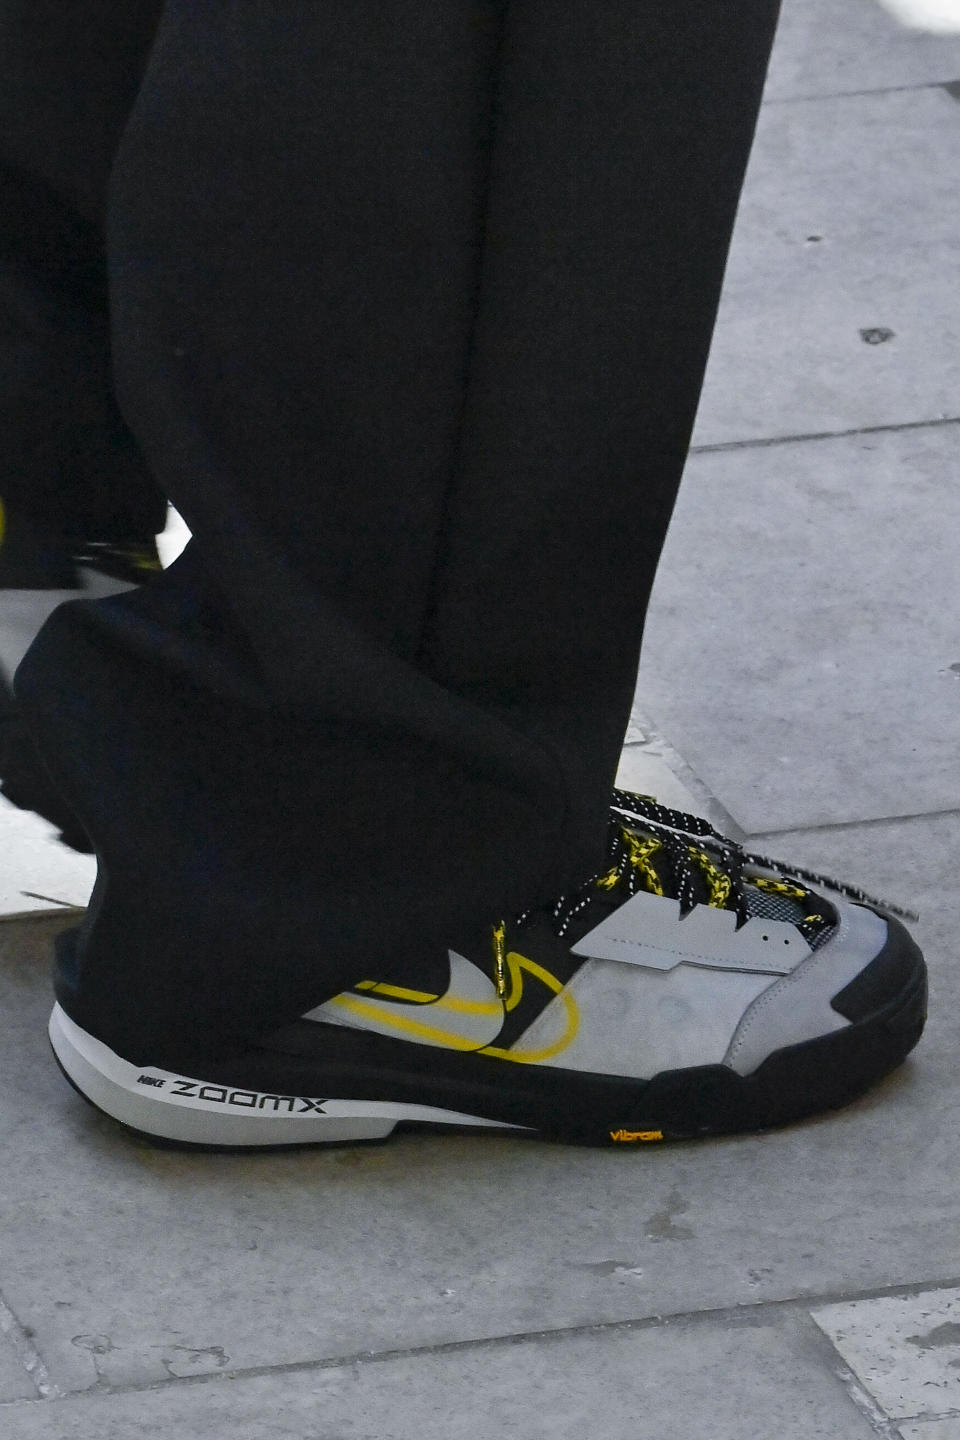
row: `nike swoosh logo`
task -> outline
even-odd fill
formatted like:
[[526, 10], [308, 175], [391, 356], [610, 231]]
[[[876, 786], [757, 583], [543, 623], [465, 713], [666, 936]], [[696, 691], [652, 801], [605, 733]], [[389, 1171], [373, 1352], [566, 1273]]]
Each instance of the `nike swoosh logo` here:
[[344, 992], [307, 1013], [303, 1019], [347, 1026], [442, 1048], [469, 1051], [481, 1049], [497, 1038], [504, 1024], [505, 1008], [491, 979], [468, 959], [451, 950], [449, 954], [450, 978], [446, 994], [437, 996], [385, 984], [368, 983], [360, 987], [365, 993]]

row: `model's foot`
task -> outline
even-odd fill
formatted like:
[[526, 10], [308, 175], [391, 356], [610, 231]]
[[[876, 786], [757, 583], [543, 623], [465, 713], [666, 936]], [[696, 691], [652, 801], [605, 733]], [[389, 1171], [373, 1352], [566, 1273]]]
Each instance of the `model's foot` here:
[[799, 875], [746, 856], [702, 821], [663, 809], [645, 798], [614, 792], [608, 867], [555, 907], [491, 926], [489, 943], [469, 956], [450, 951], [448, 989], [441, 995], [369, 977], [228, 1061], [167, 1068], [160, 1054], [125, 1058], [77, 1025], [58, 1003], [51, 1016], [50, 1037], [60, 1065], [77, 1089], [103, 1111], [136, 1130], [172, 1141], [211, 1145], [275, 1145], [383, 1138], [401, 1121], [519, 1130], [576, 1142], [630, 1144], [760, 1129], [844, 1104], [900, 1063], [917, 1042], [926, 1016], [926, 969], [919, 949], [893, 915], [855, 890], [828, 894]]

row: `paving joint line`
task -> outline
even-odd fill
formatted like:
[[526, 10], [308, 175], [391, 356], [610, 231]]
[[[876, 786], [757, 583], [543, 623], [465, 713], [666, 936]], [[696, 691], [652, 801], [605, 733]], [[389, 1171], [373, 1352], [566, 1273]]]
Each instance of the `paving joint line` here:
[[657, 724], [643, 708], [641, 704], [635, 704], [630, 719], [643, 734], [643, 740], [625, 744], [624, 749], [647, 750], [657, 758], [662, 759], [672, 774], [692, 795], [696, 803], [702, 807], [706, 817], [714, 827], [735, 841], [742, 842], [747, 834], [698, 773], [665, 737]]
[[874, 425], [837, 430], [800, 433], [721, 442], [690, 446], [688, 454], [693, 455], [775, 447], [781, 445], [813, 441], [826, 441], [854, 437], [948, 427], [960, 424], [960, 416], [943, 416], [934, 419]]
[[926, 820], [960, 816], [960, 807], [952, 807], [944, 809], [883, 816], [789, 827], [778, 829], [749, 832], [746, 837], [750, 843], [798, 835], [813, 835], [865, 828], [879, 827], [897, 823], [918, 822]]
[[47, 1380], [48, 1392], [38, 1401], [13, 1400], [0, 1403], [0, 1412], [14, 1406], [50, 1400], [74, 1400], [107, 1395], [140, 1394], [175, 1386], [201, 1386], [261, 1377], [336, 1370], [401, 1360], [461, 1353], [468, 1350], [496, 1350], [537, 1342], [561, 1343], [565, 1340], [593, 1335], [640, 1332], [676, 1326], [693, 1327], [721, 1323], [740, 1328], [758, 1328], [767, 1322], [767, 1314], [806, 1317], [815, 1325], [811, 1311], [825, 1305], [891, 1297], [907, 1298], [933, 1291], [960, 1288], [960, 1277], [850, 1290], [827, 1291], [818, 1294], [667, 1313], [536, 1330], [377, 1351], [366, 1350], [343, 1355], [240, 1368], [228, 1368], [212, 1374], [188, 1376], [115, 1386], [104, 1381], [81, 1390], [62, 1391]]
[[624, 750], [649, 751], [652, 755], [663, 760], [671, 772], [691, 793], [693, 797], [708, 812], [707, 817], [730, 838], [747, 847], [770, 840], [794, 836], [822, 834], [943, 818], [960, 817], [960, 805], [930, 810], [779, 827], [752, 831], [743, 828], [693, 767], [664, 736], [658, 726], [640, 706], [635, 704], [631, 720], [643, 734], [643, 739], [625, 742]]
[[779, 107], [791, 104], [812, 103], [827, 100], [868, 97], [878, 95], [919, 92], [938, 89], [946, 90], [954, 98], [951, 88], [960, 84], [957, 80], [938, 80], [891, 86], [868, 87], [854, 90], [829, 91], [817, 94], [776, 96], [763, 101], [763, 107]]
[[48, 1369], [34, 1342], [33, 1332], [23, 1325], [0, 1292], [0, 1334], [7, 1338], [18, 1362], [27, 1372], [38, 1393], [38, 1399], [45, 1400], [61, 1398], [64, 1393], [51, 1379]]

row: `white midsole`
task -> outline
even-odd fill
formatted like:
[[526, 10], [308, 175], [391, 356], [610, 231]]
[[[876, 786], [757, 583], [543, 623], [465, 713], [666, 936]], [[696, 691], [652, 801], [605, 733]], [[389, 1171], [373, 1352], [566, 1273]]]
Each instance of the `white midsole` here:
[[58, 1060], [74, 1084], [97, 1107], [120, 1122], [143, 1132], [172, 1140], [211, 1145], [259, 1146], [375, 1139], [386, 1137], [399, 1121], [517, 1130], [527, 1128], [433, 1106], [384, 1101], [336, 1099], [268, 1093], [196, 1080], [157, 1067], [132, 1065], [72, 1021], [56, 1003], [49, 1021], [49, 1037]]

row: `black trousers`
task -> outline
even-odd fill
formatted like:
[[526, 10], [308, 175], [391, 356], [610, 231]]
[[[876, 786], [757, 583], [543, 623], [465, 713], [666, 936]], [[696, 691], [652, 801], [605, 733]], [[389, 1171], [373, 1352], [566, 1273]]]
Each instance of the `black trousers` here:
[[232, 1044], [362, 978], [442, 976], [448, 944], [477, 948], [499, 916], [556, 896], [601, 864], [607, 800], [632, 699], [645, 607], [689, 441], [776, 16], [777, 0], [439, 0], [219, 1], [1, 0], [1, 157], [12, 203], [4, 215], [3, 356], [14, 382], [8, 428], [22, 492], [46, 503], [154, 514], [158, 494], [175, 502], [195, 536], [181, 560], [141, 592], [57, 611], [18, 671], [16, 688], [48, 767], [95, 842], [101, 875], [78, 943], [62, 959], [59, 983], [75, 1014], [109, 1042]]

